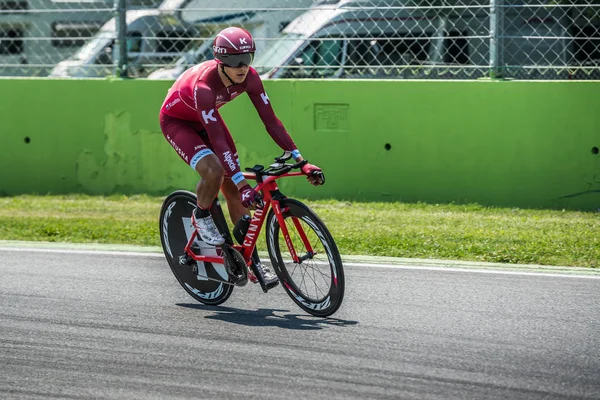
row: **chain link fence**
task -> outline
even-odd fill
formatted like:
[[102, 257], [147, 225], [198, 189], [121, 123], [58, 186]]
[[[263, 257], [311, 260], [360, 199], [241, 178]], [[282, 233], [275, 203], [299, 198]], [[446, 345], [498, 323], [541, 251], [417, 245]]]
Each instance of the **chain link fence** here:
[[245, 27], [254, 35], [258, 47], [254, 66], [265, 78], [316, 78], [475, 79], [487, 77], [521, 79], [600, 79], [600, 0], [232, 0], [5, 0], [0, 0], [0, 76], [103, 77], [113, 75], [133, 78], [174, 79], [188, 67], [212, 58], [212, 39], [219, 30], [232, 25]]

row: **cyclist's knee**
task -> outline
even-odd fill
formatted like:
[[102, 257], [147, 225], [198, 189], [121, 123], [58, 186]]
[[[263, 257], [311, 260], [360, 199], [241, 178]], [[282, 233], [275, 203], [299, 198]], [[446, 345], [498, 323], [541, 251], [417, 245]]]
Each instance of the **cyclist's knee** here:
[[216, 156], [212, 157], [206, 157], [201, 160], [196, 166], [196, 170], [200, 175], [202, 179], [220, 184], [223, 180], [225, 175], [225, 171], [222, 165]]
[[223, 167], [219, 164], [218, 165], [212, 166], [207, 169], [205, 173], [206, 177], [203, 176], [204, 179], [208, 179], [216, 182], [217, 180], [220, 184], [223, 180], [225, 175], [225, 171]]

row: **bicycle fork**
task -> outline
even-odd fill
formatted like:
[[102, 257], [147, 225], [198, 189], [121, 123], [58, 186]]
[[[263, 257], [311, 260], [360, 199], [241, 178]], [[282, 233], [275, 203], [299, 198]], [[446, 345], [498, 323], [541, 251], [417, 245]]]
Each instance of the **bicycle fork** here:
[[274, 211], [281, 230], [284, 237], [291, 256], [294, 263], [299, 264], [308, 259], [312, 259], [314, 257], [315, 253], [309, 240], [299, 220], [295, 217], [291, 217], [294, 226], [299, 235], [306, 250], [306, 254], [299, 257], [293, 244], [291, 238], [290, 233], [285, 222], [284, 214], [286, 210], [282, 210], [280, 207], [279, 202], [274, 201], [273, 204]]

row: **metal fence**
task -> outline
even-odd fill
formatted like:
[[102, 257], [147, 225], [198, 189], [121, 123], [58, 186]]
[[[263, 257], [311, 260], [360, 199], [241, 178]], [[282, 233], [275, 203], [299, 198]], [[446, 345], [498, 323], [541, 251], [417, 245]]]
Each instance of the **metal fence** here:
[[212, 57], [212, 39], [219, 30], [231, 25], [242, 26], [251, 31], [258, 46], [254, 66], [266, 78], [312, 78], [475, 79], [489, 77], [520, 79], [600, 79], [600, 0], [315, 0], [61, 0], [0, 0], [0, 76], [103, 77], [113, 75], [133, 78], [174, 79], [187, 68]]

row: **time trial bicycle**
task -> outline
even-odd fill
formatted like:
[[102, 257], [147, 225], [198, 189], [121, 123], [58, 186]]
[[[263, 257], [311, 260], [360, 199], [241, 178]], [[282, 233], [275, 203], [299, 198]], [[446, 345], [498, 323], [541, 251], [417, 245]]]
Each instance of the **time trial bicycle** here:
[[245, 286], [249, 280], [260, 285], [264, 293], [269, 290], [257, 268], [255, 247], [262, 228], [266, 220], [266, 244], [271, 264], [285, 291], [300, 308], [312, 315], [326, 317], [336, 312], [342, 304], [345, 284], [343, 267], [339, 251], [331, 234], [323, 222], [312, 209], [300, 201], [286, 197], [280, 190], [277, 184], [278, 179], [305, 175], [298, 170], [305, 164], [306, 160], [294, 164], [288, 163], [292, 156], [287, 152], [267, 168], [261, 165], [245, 169], [244, 178], [257, 181], [258, 202], [250, 218], [243, 218], [234, 225], [233, 234], [239, 244], [234, 244], [229, 228], [218, 199], [212, 203], [211, 214], [220, 232], [225, 238], [225, 244], [215, 247], [201, 241], [191, 222], [191, 216], [196, 206], [196, 195], [188, 191], [178, 190], [167, 196], [162, 205], [159, 222], [161, 241], [165, 256], [175, 277], [188, 294], [201, 303], [208, 305], [220, 305], [230, 297], [235, 286]]

